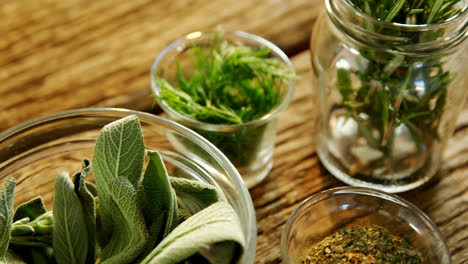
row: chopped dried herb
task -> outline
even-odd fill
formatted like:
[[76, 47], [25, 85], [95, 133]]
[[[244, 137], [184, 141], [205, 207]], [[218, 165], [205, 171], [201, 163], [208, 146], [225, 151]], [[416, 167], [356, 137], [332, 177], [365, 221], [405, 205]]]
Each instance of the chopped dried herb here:
[[423, 263], [423, 259], [421, 255], [412, 244], [411, 240], [406, 236], [400, 236], [394, 235], [384, 228], [376, 225], [371, 226], [359, 227], [353, 227], [341, 230], [329, 236], [312, 246], [307, 256], [302, 262], [304, 264], [315, 264], [366, 263], [364, 264], [397, 263], [416, 264]]

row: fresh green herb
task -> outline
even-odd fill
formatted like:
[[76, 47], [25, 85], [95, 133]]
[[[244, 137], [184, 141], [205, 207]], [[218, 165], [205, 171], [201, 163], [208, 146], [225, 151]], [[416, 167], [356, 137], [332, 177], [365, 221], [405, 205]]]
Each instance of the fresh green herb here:
[[113, 216], [111, 208], [114, 204], [110, 197], [111, 193], [109, 184], [118, 177], [127, 178], [136, 190], [139, 186], [144, 163], [144, 149], [143, 136], [139, 122], [135, 116], [126, 118], [122, 119], [104, 127], [101, 131], [95, 146], [93, 157], [92, 169], [96, 181], [101, 211], [100, 219], [101, 231], [98, 235], [99, 240], [102, 244], [106, 244], [111, 236], [112, 230], [112, 218]]
[[15, 222], [27, 217], [28, 218], [33, 220], [40, 216], [41, 215], [47, 212], [47, 210], [41, 197], [36, 197], [27, 202], [24, 203], [18, 206], [16, 209], [13, 220]]
[[[181, 67], [181, 62], [177, 63], [177, 79], [173, 84], [157, 76], [153, 76], [160, 89], [160, 93], [156, 95], [157, 99], [164, 102], [175, 111], [193, 120], [208, 124], [229, 125], [241, 125], [258, 119], [269, 113], [281, 100], [281, 87], [285, 85], [295, 76], [294, 71], [289, 68], [276, 58], [272, 58], [269, 49], [262, 47], [254, 47], [231, 43], [221, 39], [222, 35], [218, 34], [206, 44], [193, 44], [187, 53], [193, 54], [193, 61], [191, 65], [194, 69], [187, 78], [187, 67]], [[257, 127], [239, 130], [214, 132], [191, 127], [221, 149], [235, 165], [246, 165], [250, 162], [257, 151], [256, 147], [263, 137], [265, 125]]]
[[53, 247], [56, 259], [58, 263], [70, 263], [72, 264], [85, 263], [88, 247], [88, 234], [85, 219], [85, 214], [80, 200], [74, 191], [74, 186], [67, 173], [60, 173], [56, 181], [54, 198], [53, 219], [54, 226], [53, 229]]
[[[222, 264], [236, 263], [241, 255], [243, 239], [238, 219], [230, 206], [224, 202], [218, 202], [211, 205], [183, 222], [151, 252], [148, 256], [142, 263], [159, 264], [168, 264], [179, 263], [198, 253], [211, 263]], [[215, 245], [215, 247], [205, 247], [202, 245]], [[218, 236], [223, 229], [222, 236]]]
[[11, 232], [13, 219], [14, 215], [13, 212], [13, 208], [14, 192], [16, 184], [16, 180], [13, 178], [7, 178], [3, 184], [0, 193], [0, 261], [3, 261], [8, 248], [10, 234]]
[[420, 253], [414, 247], [408, 237], [395, 236], [382, 227], [374, 225], [375, 226], [354, 227], [343, 229], [325, 238], [311, 247], [307, 257], [301, 262], [305, 264], [315, 264], [366, 263], [370, 264], [385, 263], [398, 263], [417, 264], [424, 263]]
[[[397, 55], [389, 55], [388, 52], [365, 47], [359, 50], [361, 57], [357, 62], [358, 69], [351, 69], [344, 63], [337, 63], [337, 87], [342, 97], [342, 103], [347, 111], [347, 116], [353, 119], [358, 125], [360, 134], [367, 141], [367, 145], [381, 153], [381, 158], [370, 162], [363, 162], [359, 160], [348, 169], [351, 176], [363, 170], [372, 171], [372, 165], [377, 171], [383, 164], [387, 169], [388, 174], [392, 174], [393, 160], [396, 131], [398, 127], [404, 127], [409, 133], [417, 151], [423, 153], [432, 150], [434, 142], [439, 140], [438, 128], [446, 101], [447, 88], [453, 79], [454, 75], [446, 71], [440, 58], [422, 58], [415, 56]], [[383, 21], [404, 24], [424, 24], [441, 23], [458, 14], [461, 10], [455, 7], [459, 0], [427, 0], [416, 1], [394, 0], [350, 0], [355, 7], [368, 15]], [[438, 38], [443, 32], [437, 32], [433, 34], [416, 34], [404, 36], [413, 39], [418, 37], [417, 42], [429, 41]], [[364, 23], [365, 28], [379, 34], [389, 34], [380, 28]], [[395, 34], [406, 34], [403, 32], [395, 32]]]
[[[149, 161], [142, 179], [145, 151], [141, 126], [136, 116], [131, 116], [109, 124], [103, 128], [95, 146], [93, 163], [84, 158], [81, 171], [75, 173], [71, 180], [66, 172], [60, 173], [56, 180], [53, 211], [47, 211], [41, 198], [37, 197], [19, 206], [13, 215], [13, 199], [15, 180], [11, 178], [4, 181], [0, 196], [1, 204], [7, 206], [0, 209], [1, 229], [5, 235], [2, 241], [2, 263], [120, 263], [188, 263], [237, 263], [243, 251], [244, 239], [236, 213], [213, 186], [186, 179], [169, 177], [160, 154], [153, 151], [146, 151]], [[85, 180], [92, 170], [98, 186]]]
[[74, 190], [80, 201], [83, 208], [85, 221], [88, 235], [88, 240], [89, 242], [86, 262], [91, 263], [93, 262], [96, 256], [95, 250], [96, 246], [96, 217], [95, 202], [94, 197], [88, 189], [89, 184], [87, 185], [85, 181], [91, 171], [91, 163], [88, 159], [84, 159], [82, 163], [82, 170], [74, 174], [72, 180], [74, 184]]
[[140, 200], [144, 215], [149, 234], [149, 240], [141, 257], [142, 259], [151, 252], [173, 229], [176, 225], [178, 220], [178, 212], [176, 195], [169, 181], [167, 172], [164, 166], [162, 158], [158, 152], [148, 151], [147, 154], [149, 157], [149, 162], [144, 175]]
[[170, 181], [171, 185], [174, 189], [177, 195], [177, 201], [178, 207], [186, 212], [192, 216], [210, 205], [223, 200], [216, 188], [208, 184], [202, 182], [198, 182], [194, 181], [189, 184], [185, 180], [180, 178], [170, 177]]

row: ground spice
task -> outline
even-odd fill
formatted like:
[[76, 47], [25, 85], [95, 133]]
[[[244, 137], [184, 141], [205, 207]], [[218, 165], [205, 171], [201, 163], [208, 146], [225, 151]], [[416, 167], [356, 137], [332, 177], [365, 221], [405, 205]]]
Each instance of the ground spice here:
[[306, 258], [301, 262], [304, 264], [342, 264], [346, 263], [361, 264], [394, 264], [398, 263], [413, 264], [418, 264], [423, 263], [423, 259], [418, 251], [412, 245], [411, 240], [406, 236], [403, 237], [394, 235], [384, 228], [376, 225], [371, 226], [359, 227], [353, 227], [341, 230], [332, 235], [325, 238], [313, 246]]

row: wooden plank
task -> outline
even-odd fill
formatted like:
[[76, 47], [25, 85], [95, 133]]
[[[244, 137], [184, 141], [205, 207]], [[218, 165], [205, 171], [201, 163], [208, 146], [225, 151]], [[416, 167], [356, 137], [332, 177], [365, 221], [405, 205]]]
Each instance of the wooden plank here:
[[[304, 199], [322, 190], [344, 185], [333, 177], [321, 164], [316, 154], [314, 140], [316, 104], [314, 106], [315, 87], [313, 83], [310, 64], [310, 56], [308, 52], [303, 52], [292, 59], [299, 76], [295, 94], [291, 104], [280, 117], [274, 157], [275, 162], [273, 170], [263, 182], [250, 190], [257, 214], [258, 226], [258, 241], [256, 263], [281, 263], [280, 248], [281, 233], [290, 214]], [[468, 262], [468, 180], [466, 176], [468, 172], [468, 106], [459, 117], [457, 132], [450, 142], [446, 152], [447, 161], [444, 170], [440, 173], [438, 179], [427, 186], [400, 195], [421, 208], [437, 225], [446, 239], [452, 255], [453, 263], [460, 264]]]
[[80, 1], [76, 0], [60, 1], [41, 0], [37, 1], [17, 0], [7, 0], [0, 3], [0, 73], [0, 95], [2, 99], [0, 106], [0, 131], [35, 117], [68, 109], [90, 107], [121, 107], [151, 111], [152, 100], [149, 85], [149, 70], [158, 53], [172, 41], [190, 32], [200, 30], [211, 30], [219, 26], [226, 30], [242, 30], [260, 35], [279, 45], [282, 49], [290, 54], [306, 49], [312, 25], [320, 8], [319, 1], [299, 0], [281, 1], [261, 0], [257, 1], [239, 0], [206, 1], [202, 0], [155, 1], [147, 0]]

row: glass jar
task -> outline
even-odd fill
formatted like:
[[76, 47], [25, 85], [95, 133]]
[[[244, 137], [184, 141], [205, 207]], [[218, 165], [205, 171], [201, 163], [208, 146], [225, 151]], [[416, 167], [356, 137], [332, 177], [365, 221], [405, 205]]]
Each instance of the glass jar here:
[[347, 184], [377, 188], [389, 192], [402, 192], [418, 187], [432, 178], [440, 168], [443, 149], [454, 130], [456, 119], [464, 104], [467, 94], [467, 55], [466, 38], [468, 34], [468, 0], [459, 1], [460, 13], [443, 23], [424, 25], [398, 24], [378, 20], [360, 11], [348, 0], [326, 0], [326, 8], [319, 18], [313, 30], [310, 44], [313, 72], [317, 89], [319, 124], [317, 132], [317, 152], [323, 164], [333, 175]]
[[[177, 122], [200, 134], [222, 151], [234, 165], [239, 172], [248, 188], [252, 188], [258, 184], [266, 177], [273, 167], [273, 158], [278, 117], [285, 110], [292, 98], [295, 88], [295, 78], [280, 84], [278, 92], [278, 100], [270, 111], [257, 119], [241, 124], [212, 124], [193, 119], [177, 111], [162, 99], [158, 99], [158, 103], [167, 115], [169, 119]], [[216, 32], [193, 32], [173, 42], [158, 55], [151, 69], [150, 77], [152, 90], [155, 95], [160, 96], [162, 89], [155, 79], [155, 75], [164, 78], [170, 85], [178, 86], [180, 72], [188, 80], [197, 66], [194, 59], [194, 48], [208, 50], [212, 48], [210, 44], [216, 39], [222, 43], [226, 40], [226, 44], [268, 49], [270, 58], [275, 58], [293, 73], [293, 66], [287, 55], [278, 47], [264, 38], [240, 31], [222, 33]], [[181, 145], [187, 144], [181, 141]]]

